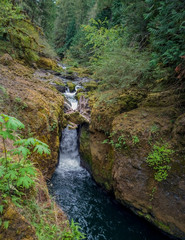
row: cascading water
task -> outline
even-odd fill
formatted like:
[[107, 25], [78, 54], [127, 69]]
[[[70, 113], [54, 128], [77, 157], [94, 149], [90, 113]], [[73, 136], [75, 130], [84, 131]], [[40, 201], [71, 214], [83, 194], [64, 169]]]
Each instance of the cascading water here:
[[[127, 210], [123, 210], [118, 204], [99, 188], [85, 169], [80, 166], [80, 157], [78, 149], [78, 137], [77, 130], [71, 130], [67, 127], [62, 133], [62, 138], [60, 148], [60, 155], [59, 164], [52, 178], [52, 185], [51, 189], [58, 203], [67, 214], [70, 219], [73, 218], [75, 222], [78, 222], [86, 236], [88, 240], [163, 240], [168, 239], [144, 221]], [[66, 98], [70, 101], [73, 110], [77, 109], [77, 102], [75, 99], [75, 93], [71, 93], [67, 90], [65, 94]]]

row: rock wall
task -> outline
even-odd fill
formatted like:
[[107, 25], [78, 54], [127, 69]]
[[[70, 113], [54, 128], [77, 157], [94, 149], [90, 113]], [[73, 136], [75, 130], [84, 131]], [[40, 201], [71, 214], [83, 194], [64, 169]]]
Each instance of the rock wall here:
[[[0, 112], [15, 117], [25, 124], [25, 130], [23, 134], [25, 138], [32, 137], [36, 138], [49, 145], [51, 151], [51, 155], [44, 155], [40, 156], [32, 154], [31, 158], [38, 170], [39, 175], [37, 177], [35, 188], [30, 191], [25, 193], [26, 199], [33, 199], [41, 210], [47, 212], [47, 219], [44, 219], [42, 215], [38, 221], [45, 221], [62, 229], [69, 230], [67, 218], [60, 208], [54, 203], [52, 201], [48, 193], [47, 186], [45, 180], [51, 177], [55, 169], [58, 162], [59, 141], [61, 129], [63, 124], [63, 97], [55, 88], [36, 77], [34, 73], [35, 70], [11, 59], [6, 57], [6, 62], [3, 57], [0, 60]], [[0, 213], [0, 221], [9, 223], [7, 229], [0, 223], [0, 240], [14, 240], [21, 239], [33, 240], [38, 239], [36, 235], [36, 231], [32, 224], [26, 211], [30, 207], [26, 205], [21, 208], [14, 205], [9, 198], [7, 205], [3, 202], [4, 207], [3, 212]], [[2, 144], [0, 138], [0, 157], [2, 154]], [[11, 148], [13, 144], [7, 141], [7, 148]], [[0, 206], [2, 201], [0, 193]]]
[[[118, 90], [104, 92], [96, 95], [90, 100], [92, 110], [91, 115], [91, 122], [89, 129], [82, 127], [80, 150], [81, 150], [83, 159], [89, 167], [95, 180], [109, 191], [113, 191], [116, 199], [136, 213], [155, 225], [162, 230], [171, 235], [180, 239], [185, 239], [185, 180], [185, 133], [185, 114], [184, 116], [185, 97], [184, 93], [176, 93], [174, 90], [157, 93], [148, 93], [134, 89], [122, 91]], [[154, 179], [154, 170], [148, 166], [146, 159], [155, 144], [166, 144], [176, 152], [172, 155], [171, 167], [167, 179], [159, 182]]]
[[4, 88], [4, 92], [1, 90], [2, 99], [0, 103], [0, 108], [2, 112], [15, 117], [25, 124], [25, 137], [29, 137], [32, 136], [40, 140], [49, 145], [51, 151], [51, 155], [47, 156], [42, 156], [42, 158], [36, 155], [32, 155], [32, 159], [37, 165], [37, 166], [42, 172], [46, 178], [50, 178], [54, 171], [58, 161], [58, 152], [59, 146], [60, 128], [63, 123], [63, 97], [53, 87], [48, 84], [37, 79], [33, 74], [34, 70], [22, 65], [22, 64], [12, 61], [8, 66], [0, 64], [0, 86]]

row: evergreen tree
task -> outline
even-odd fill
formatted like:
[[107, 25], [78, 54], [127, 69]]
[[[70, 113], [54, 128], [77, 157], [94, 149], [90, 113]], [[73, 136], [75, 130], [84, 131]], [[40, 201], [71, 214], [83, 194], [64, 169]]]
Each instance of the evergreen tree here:
[[146, 0], [149, 9], [145, 17], [149, 22], [148, 25], [148, 29], [150, 33], [150, 40], [153, 53], [153, 58], [152, 63], [155, 64], [162, 62], [164, 64], [177, 65], [180, 61], [180, 56], [185, 55], [185, 10], [184, 12], [185, 6], [185, 1], [183, 0], [170, 1], [168, 0], [159, 1], [151, 0]]

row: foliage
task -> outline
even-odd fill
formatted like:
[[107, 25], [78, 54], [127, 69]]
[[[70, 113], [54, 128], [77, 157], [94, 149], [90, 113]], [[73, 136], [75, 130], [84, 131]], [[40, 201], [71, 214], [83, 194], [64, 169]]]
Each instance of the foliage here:
[[76, 240], [85, 239], [85, 234], [84, 234], [79, 230], [81, 229], [78, 223], [75, 223], [73, 219], [72, 219], [70, 227], [71, 229], [71, 231], [64, 231], [62, 234], [63, 239], [67, 239]]
[[170, 164], [171, 160], [171, 156], [174, 152], [173, 150], [169, 148], [167, 144], [161, 146], [157, 145], [154, 145], [153, 148], [152, 152], [149, 154], [146, 160], [146, 161], [150, 167], [152, 167], [155, 171], [154, 177], [156, 181], [160, 182], [166, 179], [168, 175], [168, 171], [171, 169]]
[[134, 136], [136, 135], [132, 136], [132, 141], [135, 146], [138, 142], [139, 144], [139, 140], [138, 136]]
[[51, 43], [53, 39], [54, 24], [56, 17], [56, 5], [54, 0], [41, 0], [39, 1], [35, 0], [29, 1], [31, 0], [22, 0], [24, 1], [20, 1], [19, 6], [21, 6], [29, 17], [33, 23], [37, 24], [38, 26], [42, 27], [43, 30], [48, 40], [50, 40]]
[[85, 31], [85, 36], [87, 41], [86, 45], [89, 45], [93, 47], [91, 48], [94, 53], [93, 57], [91, 60], [94, 62], [96, 62], [106, 51], [113, 52], [114, 48], [120, 41], [121, 40], [119, 36], [122, 29], [117, 27], [113, 27], [109, 29], [106, 26], [108, 22], [106, 20], [104, 21], [99, 21], [101, 20], [96, 21], [93, 19], [91, 19], [89, 25], [86, 25], [82, 26], [84, 33]]
[[114, 136], [118, 133], [114, 131], [112, 132], [111, 132], [107, 140], [106, 138], [102, 143], [105, 144], [109, 144], [113, 147], [118, 150], [120, 150], [124, 147], [125, 148], [127, 148], [126, 143], [125, 137], [122, 133], [122, 135], [120, 135], [116, 140]]
[[[57, 3], [57, 11], [58, 15], [56, 20], [55, 29], [55, 45], [58, 53], [59, 53], [61, 57], [72, 44], [73, 46], [73, 41], [77, 41], [75, 35], [79, 33], [78, 32], [80, 29], [80, 25], [87, 22], [88, 17], [88, 13], [91, 8], [94, 4], [95, 0], [85, 0], [87, 1], [78, 0], [74, 1], [70, 0], [59, 0]], [[83, 42], [83, 37], [82, 40]]]
[[[67, 221], [63, 223], [56, 220], [56, 214], [55, 203], [51, 201], [51, 204], [46, 206], [42, 204], [40, 204], [34, 199], [29, 199], [25, 201], [24, 201], [22, 205], [23, 208], [22, 213], [31, 223], [35, 228], [36, 230], [36, 234], [39, 240], [46, 240], [44, 239], [51, 240], [55, 239], [58, 240], [65, 240], [63, 239], [77, 240], [84, 239], [84, 234], [79, 231], [80, 229], [77, 223], [76, 223], [72, 220], [70, 226], [67, 226]], [[64, 228], [63, 230], [61, 229]]]
[[29, 21], [26, 21], [26, 20], [25, 16], [21, 13], [21, 9], [19, 7], [15, 6], [14, 7], [10, 0], [2, 0], [3, 2], [2, 3], [0, 15], [0, 36], [6, 41], [10, 41], [11, 44], [14, 48], [19, 49], [19, 55], [22, 51], [24, 54], [23, 58], [27, 59], [28, 61], [33, 60], [37, 60], [38, 57], [36, 53], [38, 50], [39, 45], [35, 38], [28, 33], [27, 28], [24, 28], [20, 23], [24, 24], [29, 25]]
[[[1, 46], [2, 44], [1, 51], [3, 52], [7, 52], [14, 57], [24, 59], [27, 63], [36, 62], [39, 58], [40, 53], [46, 55], [44, 56], [54, 57], [56, 56], [43, 35], [42, 29], [33, 23], [28, 18], [23, 12], [21, 8], [21, 4], [17, 5], [13, 5], [12, 1], [8, 0], [2, 0], [1, 4], [0, 19], [0, 32]], [[21, 1], [22, 5], [26, 1]], [[28, 1], [31, 2], [33, 1]], [[53, 30], [53, 25], [52, 28]]]
[[[170, 82], [170, 77], [174, 71], [174, 67], [178, 65], [181, 61], [180, 56], [184, 55], [185, 51], [184, 18], [184, 0], [170, 1], [164, 0], [159, 2], [152, 0], [133, 0], [129, 1], [115, 0], [107, 0], [101, 1], [99, 0], [95, 2], [91, 1], [91, 5], [87, 12], [83, 11], [86, 20], [82, 21], [82, 28], [77, 27], [71, 42], [68, 46], [66, 57], [70, 59], [70, 63], [73, 61], [88, 67], [95, 72], [94, 77], [104, 81], [109, 87], [124, 87], [133, 84], [150, 87], [163, 85]], [[73, 19], [69, 16], [70, 21], [63, 21], [63, 25], [67, 23], [68, 27]], [[66, 44], [60, 41], [63, 54], [67, 51], [62, 47]], [[73, 13], [77, 10], [75, 5], [73, 5]], [[92, 21], [87, 19], [88, 16], [93, 17]], [[73, 17], [75, 20], [75, 13]]]
[[[0, 159], [0, 191], [6, 196], [7, 194], [12, 197], [12, 200], [16, 200], [16, 196], [21, 196], [25, 189], [29, 189], [30, 187], [34, 186], [34, 181], [36, 174], [36, 170], [33, 165], [28, 159], [28, 157], [31, 153], [31, 151], [36, 152], [40, 154], [50, 154], [50, 150], [49, 150], [47, 145], [42, 142], [38, 140], [33, 138], [23, 139], [20, 136], [16, 131], [24, 129], [24, 125], [20, 121], [13, 117], [4, 114], [0, 114], [0, 136], [3, 142], [4, 154]], [[14, 148], [10, 150], [7, 149], [7, 140], [12, 142]]]
[[161, 62], [165, 64], [177, 65], [180, 61], [180, 56], [185, 55], [185, 11], [184, 13], [185, 4], [184, 0], [169, 1], [167, 0], [161, 1], [149, 0], [145, 0], [148, 5], [148, 10], [146, 14], [145, 12], [145, 17], [148, 21], [148, 28], [150, 35], [150, 39], [152, 50], [153, 50], [151, 63], [156, 64]]

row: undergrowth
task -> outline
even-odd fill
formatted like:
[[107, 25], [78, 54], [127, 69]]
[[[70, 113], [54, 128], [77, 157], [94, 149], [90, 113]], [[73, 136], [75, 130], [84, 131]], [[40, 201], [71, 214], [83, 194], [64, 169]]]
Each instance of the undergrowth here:
[[22, 213], [29, 221], [35, 228], [36, 232], [36, 234], [39, 240], [54, 240], [52, 239], [61, 240], [76, 240], [85, 239], [85, 234], [81, 233], [79, 225], [72, 220], [70, 225], [68, 219], [61, 223], [61, 219], [58, 219], [56, 207], [56, 204], [52, 201], [48, 207], [48, 202], [45, 204], [41, 203], [41, 204], [38, 203], [35, 198], [31, 198], [33, 199], [25, 200], [22, 209]]
[[154, 145], [152, 150], [149, 154], [146, 161], [151, 168], [155, 171], [154, 176], [155, 180], [159, 182], [160, 182], [167, 179], [168, 175], [168, 172], [171, 168], [170, 164], [171, 162], [171, 155], [175, 152], [171, 149], [170, 149], [168, 145], [166, 144], [162, 145]]
[[[59, 225], [56, 208], [56, 204], [51, 201], [45, 201], [45, 204], [38, 202], [35, 193], [37, 191], [35, 187], [38, 181], [38, 174], [37, 170], [29, 159], [29, 157], [32, 152], [36, 152], [41, 155], [44, 154], [50, 154], [50, 150], [46, 144], [34, 138], [23, 139], [20, 134], [25, 127], [18, 119], [4, 114], [0, 114], [0, 138], [3, 148], [0, 158], [0, 213], [2, 217], [5, 209], [10, 201], [14, 203], [20, 210], [20, 211], [36, 230], [36, 234], [39, 240], [54, 240], [52, 239], [61, 240], [65, 239], [72, 240], [79, 240], [85, 238], [84, 234], [80, 232], [80, 226], [72, 221], [70, 225], [65, 222]], [[0, 218], [0, 227], [2, 226], [4, 230], [8, 229], [10, 222], [3, 218]], [[5, 91], [2, 87], [1, 91]]]

